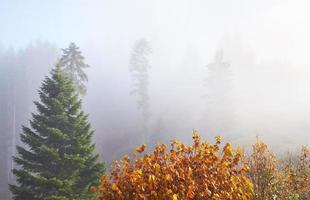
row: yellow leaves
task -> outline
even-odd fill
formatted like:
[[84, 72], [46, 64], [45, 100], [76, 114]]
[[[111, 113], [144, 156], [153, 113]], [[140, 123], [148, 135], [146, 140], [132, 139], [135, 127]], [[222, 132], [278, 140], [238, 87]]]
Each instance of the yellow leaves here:
[[216, 136], [216, 143], [219, 144], [221, 143], [222, 139], [222, 137], [220, 136]]
[[[243, 169], [244, 165], [239, 158], [235, 159], [234, 151], [233, 147], [228, 142], [222, 150], [220, 150], [221, 137], [217, 137], [214, 145], [202, 141], [198, 133], [193, 132], [193, 145], [187, 145], [174, 139], [171, 144], [171, 149], [166, 150], [166, 145], [158, 144], [155, 148], [152, 153], [143, 155], [139, 154], [134, 155], [133, 161], [127, 156], [112, 166], [111, 175], [102, 178], [100, 186], [98, 190], [100, 194], [98, 200], [111, 199], [117, 199], [124, 200], [131, 199], [144, 200], [169, 199], [176, 200], [180, 199], [184, 200], [203, 199], [231, 199], [238, 200], [245, 199], [251, 195], [250, 187], [250, 183], [243, 180], [247, 180], [246, 173]], [[136, 148], [135, 152], [140, 153], [145, 152], [146, 144]], [[234, 180], [233, 185], [231, 180]]]
[[165, 179], [166, 181], [171, 182], [172, 180], [172, 176], [170, 174], [166, 174]]
[[250, 179], [247, 178], [245, 179], [244, 180], [248, 186], [247, 190], [248, 190], [249, 193], [253, 193], [254, 187], [254, 186]]
[[228, 162], [224, 161], [222, 163], [223, 168], [227, 168], [229, 166]]
[[236, 150], [236, 154], [240, 155], [244, 154], [243, 153], [240, 146], [238, 145]]
[[310, 159], [309, 148], [306, 146], [302, 146], [300, 151], [294, 164], [291, 160], [290, 158], [287, 162], [286, 160], [285, 171], [285, 175], [287, 176], [284, 176], [287, 190], [291, 193], [293, 193], [297, 194], [301, 197], [306, 196], [310, 194]]
[[153, 175], [149, 175], [148, 178], [148, 182], [150, 183], [154, 182], [155, 178], [155, 176]]
[[220, 196], [218, 194], [214, 194], [213, 199], [216, 200], [220, 200]]
[[155, 170], [155, 171], [159, 171], [160, 169], [160, 165], [157, 163], [156, 162], [153, 166]]
[[168, 196], [172, 194], [173, 193], [171, 189], [169, 189], [166, 191], [166, 195], [168, 195]]
[[273, 153], [268, 150], [268, 145], [258, 140], [253, 146], [252, 154], [245, 159], [243, 152], [239, 146], [235, 150], [230, 143], [225, 144], [223, 149], [221, 144], [222, 138], [219, 136], [215, 138], [216, 142], [213, 145], [203, 141], [197, 132], [193, 132], [193, 145], [188, 145], [176, 140], [171, 141], [171, 149], [167, 149], [167, 146], [163, 144], [158, 144], [150, 154], [139, 154], [145, 151], [146, 145], [137, 147], [132, 160], [126, 155], [119, 161], [115, 161], [112, 167], [110, 175], [102, 176], [99, 188], [90, 188], [91, 191], [99, 193], [98, 200], [112, 199], [125, 200], [129, 199], [144, 200], [170, 199], [175, 200], [192, 200], [196, 199], [227, 200], [272, 199], [276, 194], [278, 199], [287, 199], [288, 195], [292, 194], [296, 197], [301, 198], [310, 193], [310, 156], [308, 147], [303, 147], [298, 155], [294, 158], [294, 162], [281, 163], [281, 166]]
[[192, 137], [194, 142], [194, 148], [197, 148], [199, 146], [200, 142], [200, 137], [198, 133], [199, 132], [193, 131]]
[[118, 188], [116, 184], [114, 182], [111, 187], [112, 190], [114, 191], [118, 191]]
[[135, 171], [137, 173], [135, 174], [142, 175], [143, 171], [142, 173], [142, 169], [139, 169]]
[[146, 144], [144, 144], [141, 146], [136, 148], [136, 152], [141, 153], [144, 151], [145, 151], [146, 147]]
[[225, 155], [230, 156], [232, 156], [233, 152], [233, 151], [232, 147], [230, 143], [227, 143], [224, 148], [223, 150]]

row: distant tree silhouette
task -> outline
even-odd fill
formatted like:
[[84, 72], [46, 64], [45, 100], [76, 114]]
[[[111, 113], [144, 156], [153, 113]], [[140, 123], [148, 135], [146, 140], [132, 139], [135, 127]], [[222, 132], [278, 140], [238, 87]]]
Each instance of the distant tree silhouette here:
[[69, 47], [65, 49], [62, 49], [63, 53], [59, 63], [64, 69], [66, 74], [72, 79], [76, 87], [78, 92], [82, 95], [86, 95], [86, 88], [84, 84], [84, 82], [88, 81], [88, 79], [87, 75], [84, 71], [84, 69], [90, 67], [89, 65], [84, 62], [84, 58], [85, 59], [82, 55], [82, 53], [76, 45], [72, 42], [73, 43], [70, 43]]
[[230, 66], [229, 62], [224, 61], [223, 54], [223, 50], [218, 50], [215, 55], [214, 61], [207, 65], [208, 72], [207, 77], [205, 83], [207, 96], [206, 97], [206, 116], [205, 120], [207, 132], [211, 134], [226, 134], [232, 131], [233, 119], [233, 112], [231, 92], [232, 82], [231, 77]]
[[[150, 45], [146, 39], [141, 39], [136, 42], [131, 55], [129, 69], [132, 75], [133, 80], [134, 84], [131, 94], [137, 96], [138, 107], [141, 108], [144, 122], [143, 121], [144, 130], [145, 134], [148, 134], [148, 124], [150, 116], [149, 93], [149, 70], [151, 67], [149, 61], [149, 56], [152, 51]], [[143, 142], [146, 142], [147, 138], [144, 134]]]

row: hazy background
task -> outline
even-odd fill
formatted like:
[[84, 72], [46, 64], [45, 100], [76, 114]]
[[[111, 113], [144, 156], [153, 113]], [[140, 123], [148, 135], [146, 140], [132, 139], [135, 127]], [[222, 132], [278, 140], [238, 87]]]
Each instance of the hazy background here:
[[[90, 79], [87, 85], [87, 94], [84, 98], [84, 107], [96, 132], [95, 139], [100, 156], [108, 162], [131, 150], [136, 144], [140, 144], [143, 132], [141, 111], [137, 107], [136, 98], [130, 94], [132, 86], [132, 79], [129, 69], [130, 55], [136, 41], [142, 38], [147, 40], [152, 49], [152, 53], [149, 57], [150, 66], [149, 75], [150, 117], [148, 130], [152, 144], [158, 141], [168, 141], [173, 138], [190, 141], [192, 129], [200, 131], [204, 138], [212, 140], [214, 136], [219, 134], [235, 143], [249, 145], [257, 134], [272, 146], [270, 147], [280, 153], [295, 149], [296, 145], [310, 144], [310, 86], [310, 50], [310, 1], [276, 0], [219, 0], [215, 1], [197, 0], [129, 0], [52, 0], [48, 1], [30, 0], [0, 0], [0, 69], [18, 69], [18, 77], [14, 71], [10, 74], [16, 81], [24, 80], [14, 86], [19, 88], [21, 97], [27, 94], [23, 104], [17, 109], [24, 110], [11, 129], [2, 127], [1, 132], [18, 135], [21, 131], [20, 124], [26, 124], [33, 109], [32, 101], [38, 98], [36, 93], [41, 81], [57, 61], [61, 54], [61, 48], [66, 48], [70, 42], [75, 42], [81, 49], [90, 68], [86, 71]], [[226, 123], [216, 119], [215, 129], [210, 128], [210, 112], [208, 112], [208, 87], [205, 83], [208, 78], [208, 65], [214, 61], [214, 56], [219, 49], [223, 51], [223, 61], [229, 64], [229, 72], [227, 92], [229, 103], [228, 113], [224, 111], [220, 114], [229, 116], [229, 128], [219, 133], [216, 128]], [[215, 106], [226, 108], [228, 105], [213, 102]], [[8, 107], [4, 103], [2, 113]], [[218, 85], [224, 84], [219, 81]]]

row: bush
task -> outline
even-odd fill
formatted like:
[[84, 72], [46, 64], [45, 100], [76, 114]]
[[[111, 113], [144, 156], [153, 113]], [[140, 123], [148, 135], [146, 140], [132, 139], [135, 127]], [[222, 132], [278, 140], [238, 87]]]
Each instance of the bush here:
[[131, 158], [127, 155], [121, 160], [113, 163], [110, 175], [102, 176], [100, 186], [96, 189], [99, 194], [98, 200], [109, 199], [135, 199], [162, 200], [170, 199], [175, 200], [182, 199], [209, 199], [228, 200], [251, 199], [253, 192], [253, 186], [251, 182], [247, 177], [248, 169], [247, 165], [243, 163], [244, 157], [240, 148], [234, 149], [229, 142], [220, 151], [221, 138], [217, 136], [215, 144], [211, 144], [202, 141], [198, 134], [193, 132], [193, 145], [187, 145], [176, 140], [172, 141], [170, 151], [165, 144], [158, 144], [150, 155], [145, 153], [146, 145], [137, 148]]
[[258, 139], [257, 138], [257, 142], [251, 147], [253, 147], [251, 155], [247, 158], [247, 162], [250, 168], [248, 175], [252, 182], [254, 186], [254, 191], [253, 200], [263, 200], [267, 199], [286, 200], [300, 200], [309, 199], [310, 191], [310, 161], [309, 152], [308, 148], [304, 146], [301, 150], [300, 155], [296, 155], [292, 158], [288, 157], [280, 162], [276, 158], [274, 154], [268, 149], [268, 145]]
[[300, 151], [299, 155], [293, 158], [289, 158], [284, 161], [284, 166], [282, 172], [284, 177], [282, 182], [284, 183], [284, 191], [289, 194], [293, 194], [299, 198], [296, 199], [310, 199], [310, 150], [305, 146], [303, 146]]
[[247, 160], [250, 168], [249, 172], [249, 176], [254, 186], [254, 195], [253, 199], [256, 200], [274, 199], [277, 196], [279, 196], [278, 191], [279, 193], [281, 184], [279, 184], [280, 176], [280, 172], [277, 167], [277, 161], [275, 155], [270, 152], [267, 145], [261, 141], [257, 138], [256, 143], [252, 145], [252, 153]]

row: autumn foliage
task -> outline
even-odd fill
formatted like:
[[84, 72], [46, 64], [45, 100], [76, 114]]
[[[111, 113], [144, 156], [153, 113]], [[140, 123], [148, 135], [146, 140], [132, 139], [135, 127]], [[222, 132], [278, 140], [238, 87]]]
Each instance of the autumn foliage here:
[[282, 187], [279, 195], [281, 199], [288, 199], [286, 200], [295, 199], [299, 199], [306, 200], [310, 199], [310, 149], [303, 145], [298, 155], [293, 157], [291, 156], [283, 160], [279, 165], [281, 170], [280, 175], [281, 180], [280, 180]]
[[136, 199], [147, 200], [168, 200], [189, 199], [202, 200], [209, 199], [228, 200], [251, 199], [253, 192], [253, 185], [247, 176], [248, 168], [244, 162], [244, 157], [240, 148], [234, 149], [230, 143], [221, 146], [221, 138], [217, 136], [215, 144], [202, 141], [198, 134], [193, 133], [193, 145], [187, 145], [176, 140], [172, 141], [169, 150], [165, 144], [158, 144], [151, 154], [145, 153], [146, 145], [137, 148], [132, 157], [126, 156], [121, 160], [114, 163], [112, 167], [110, 175], [106, 175], [101, 178], [101, 183], [97, 190], [99, 194], [98, 200], [114, 199], [125, 200], [132, 200]]
[[279, 173], [277, 167], [277, 161], [275, 155], [270, 152], [267, 145], [261, 141], [257, 138], [256, 143], [252, 145], [252, 153], [248, 159], [248, 163], [250, 168], [249, 172], [249, 176], [254, 186], [254, 194], [253, 199], [258, 200], [273, 199], [273, 198], [279, 190]]
[[305, 146], [303, 146], [299, 155], [292, 157], [292, 156], [280, 159], [276, 159], [276, 156], [268, 149], [268, 145], [258, 139], [256, 143], [252, 145], [252, 154], [247, 158], [247, 162], [250, 168], [249, 172], [249, 176], [254, 186], [254, 191], [253, 200], [267, 200], [271, 199], [278, 200], [299, 200], [310, 199], [310, 150]]
[[165, 144], [158, 144], [152, 153], [146, 154], [146, 144], [136, 148], [131, 157], [127, 155], [120, 161], [115, 161], [109, 175], [102, 176], [100, 186], [92, 189], [98, 193], [98, 200], [108, 200], [112, 199], [123, 200], [170, 200], [188, 200], [192, 199], [199, 200], [237, 200], [241, 199], [262, 200], [303, 200], [310, 199], [310, 151], [308, 147], [303, 146], [297, 155], [277, 158], [265, 143], [259, 139], [252, 146], [252, 150], [245, 156], [238, 146], [235, 150], [230, 143], [222, 144], [220, 137], [216, 137], [216, 142], [213, 144], [201, 140], [200, 136], [195, 132], [193, 132], [193, 145], [187, 145], [176, 140], [172, 140], [169, 150]]

